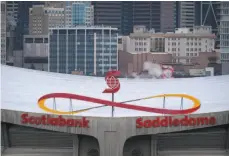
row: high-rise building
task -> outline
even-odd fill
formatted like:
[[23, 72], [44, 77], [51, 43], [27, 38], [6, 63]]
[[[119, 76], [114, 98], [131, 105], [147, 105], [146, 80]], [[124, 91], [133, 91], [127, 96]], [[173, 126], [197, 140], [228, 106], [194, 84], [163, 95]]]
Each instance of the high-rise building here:
[[94, 24], [97, 25], [112, 26], [110, 27], [118, 28], [119, 33], [121, 34], [122, 22], [122, 2], [120, 1], [93, 1], [92, 4], [94, 7]]
[[200, 25], [211, 26], [212, 28], [212, 32], [216, 34], [216, 43], [215, 45], [217, 49], [218, 49], [220, 45], [219, 39], [219, 35], [220, 17], [220, 1], [196, 1], [195, 4], [195, 25]]
[[6, 2], [2, 1], [1, 4], [1, 64], [6, 64]]
[[74, 71], [78, 71], [82, 72], [86, 75], [103, 75], [109, 70], [118, 70], [118, 48], [117, 50], [118, 42], [118, 32], [117, 28], [93, 26], [77, 26], [73, 28], [50, 28], [50, 39], [49, 71], [51, 72], [66, 73], [70, 73]]
[[176, 26], [176, 2], [170, 1], [161, 1], [161, 5], [160, 12], [161, 10], [160, 17], [160, 31], [163, 32], [173, 32]]
[[29, 8], [32, 8], [33, 5], [40, 5], [44, 3], [45, 2], [39, 1], [19, 1], [18, 4], [18, 13], [16, 26], [15, 31], [14, 49], [15, 50], [22, 50], [23, 48], [23, 36], [29, 34]]
[[13, 20], [11, 21], [15, 23], [19, 20], [17, 19], [18, 17], [18, 7], [19, 1], [6, 1], [6, 8], [7, 14], [7, 18], [9, 18], [9, 20]]
[[178, 12], [176, 13], [178, 13], [177, 18], [178, 18], [177, 20], [178, 24], [177, 22], [177, 27], [188, 28], [192, 28], [195, 24], [195, 2], [191, 1], [182, 1], [178, 2], [176, 7], [177, 7]]
[[229, 2], [228, 2], [224, 1], [226, 2], [221, 2], [220, 8], [221, 12], [220, 27], [220, 44], [221, 58], [221, 62], [224, 63], [229, 62]]
[[120, 34], [124, 35], [128, 35], [133, 32], [133, 2], [131, 1], [123, 1], [122, 4], [122, 12], [121, 23], [121, 27]]
[[49, 30], [49, 28], [60, 27], [64, 27], [65, 23], [64, 12], [64, 8], [45, 7], [43, 6], [45, 5], [34, 5], [33, 8], [30, 8], [29, 21], [29, 34], [44, 34], [44, 35], [48, 34]]
[[161, 20], [160, 21], [161, 15], [160, 17], [161, 9], [161, 2], [159, 1], [144, 1], [146, 2], [138, 1], [134, 1], [133, 4], [133, 25], [142, 25], [146, 26], [147, 29], [151, 29], [151, 28], [155, 29], [156, 32], [160, 32]]
[[7, 40], [6, 43], [6, 63], [10, 65], [13, 63], [13, 52], [14, 48], [15, 32], [15, 28], [17, 24], [18, 20], [18, 1], [6, 1], [6, 33], [7, 31], [6, 36], [7, 37], [6, 40]]
[[138, 25], [143, 25], [148, 29], [155, 29], [156, 32], [165, 31], [173, 31], [175, 27], [176, 18], [175, 3], [173, 2], [155, 2], [157, 1], [150, 2], [132, 1], [134, 2], [126, 1], [120, 2], [116, 1], [112, 2], [100, 2], [96, 1], [91, 3], [94, 5], [94, 21], [95, 25], [104, 25], [116, 27], [118, 28], [120, 34], [124, 35], [128, 35], [133, 32], [133, 26]]
[[81, 25], [93, 25], [94, 23], [94, 8], [90, 3], [78, 2], [74, 2], [76, 3], [72, 3], [71, 15], [72, 19], [72, 26]]

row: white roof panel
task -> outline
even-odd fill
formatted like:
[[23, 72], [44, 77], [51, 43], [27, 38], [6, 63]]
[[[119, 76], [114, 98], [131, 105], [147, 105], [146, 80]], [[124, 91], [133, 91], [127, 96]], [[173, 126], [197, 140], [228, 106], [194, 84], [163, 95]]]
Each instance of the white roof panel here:
[[[53, 73], [32, 70], [7, 66], [1, 65], [2, 74], [1, 75], [1, 89], [2, 93], [1, 100], [2, 108], [5, 109], [43, 113], [45, 112], [39, 108], [37, 102], [40, 97], [46, 94], [53, 93], [70, 93], [111, 100], [111, 95], [102, 93], [107, 86], [104, 78], [72, 75]], [[188, 94], [198, 98], [201, 102], [201, 108], [194, 113], [202, 113], [222, 111], [229, 110], [229, 103], [228, 99], [229, 95], [229, 75], [224, 76], [205, 77], [197, 78], [164, 79], [130, 79], [120, 78], [121, 88], [118, 93], [115, 94], [115, 101], [119, 102], [161, 94], [176, 93]], [[115, 108], [115, 117], [136, 116], [151, 116], [160, 115], [162, 114], [151, 113], [139, 111], [120, 108]], [[111, 116], [111, 107], [102, 107], [78, 114], [76, 115], [89, 116], [98, 116], [107, 117]], [[143, 101], [133, 102], [131, 104], [154, 107], [155, 108], [162, 108], [163, 99], [152, 99]], [[166, 98], [165, 108], [180, 109], [180, 103], [181, 99], [175, 98]], [[76, 110], [90, 107], [99, 106], [99, 104], [90, 103], [73, 100], [73, 109]], [[56, 99], [56, 104], [57, 110], [69, 110], [69, 99]], [[188, 108], [192, 105], [190, 101], [184, 99], [184, 108]], [[47, 100], [47, 106], [52, 107], [53, 100]]]

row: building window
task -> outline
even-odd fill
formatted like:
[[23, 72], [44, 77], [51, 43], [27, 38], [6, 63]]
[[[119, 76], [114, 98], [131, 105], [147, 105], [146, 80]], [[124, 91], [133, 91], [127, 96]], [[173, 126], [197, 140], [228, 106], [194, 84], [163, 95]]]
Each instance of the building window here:
[[189, 56], [189, 53], [186, 53], [186, 56]]

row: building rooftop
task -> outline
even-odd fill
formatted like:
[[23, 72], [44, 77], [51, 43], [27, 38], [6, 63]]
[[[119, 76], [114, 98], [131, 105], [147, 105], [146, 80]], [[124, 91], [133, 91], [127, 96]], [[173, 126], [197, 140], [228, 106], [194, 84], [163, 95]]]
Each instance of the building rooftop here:
[[[107, 85], [103, 77], [84, 76], [54, 73], [32, 70], [1, 65], [2, 74], [1, 75], [1, 89], [2, 93], [1, 98], [1, 108], [4, 109], [31, 112], [46, 113], [40, 109], [37, 103], [38, 99], [45, 94], [56, 93], [69, 93], [82, 95], [102, 99], [111, 100], [111, 95], [102, 93], [105, 88], [107, 88]], [[161, 94], [172, 93], [180, 93], [192, 95], [199, 99], [201, 103], [201, 108], [196, 113], [202, 113], [222, 111], [229, 110], [228, 94], [229, 92], [229, 75], [224, 76], [219, 76], [195, 78], [165, 79], [131, 79], [121, 78], [119, 79], [121, 86], [120, 91], [115, 94], [115, 101], [119, 102]], [[159, 115], [161, 114], [150, 113], [119, 108], [115, 108], [115, 117], [136, 116], [150, 116]], [[102, 107], [78, 114], [80, 116], [94, 116], [109, 117], [111, 114], [111, 107]], [[135, 102], [130, 103], [132, 104], [157, 108], [163, 108], [163, 98], [159, 98], [157, 99], [153, 99]], [[82, 101], [73, 101], [73, 110], [77, 110], [102, 105], [100, 104], [89, 103]], [[179, 109], [181, 99], [170, 98], [166, 98], [165, 106], [169, 109]], [[58, 110], [67, 111], [69, 110], [69, 99], [64, 100], [56, 98], [56, 107]], [[191, 105], [190, 101], [184, 99], [184, 109], [190, 107]], [[53, 99], [47, 101], [47, 106], [52, 108]]]
[[60, 30], [63, 29], [61, 30], [66, 29], [107, 29], [118, 30], [118, 28], [114, 28], [110, 26], [96, 25], [91, 26], [87, 25], [81, 25], [77, 26], [73, 26], [65, 27], [51, 28], [48, 29], [52, 30], [58, 30], [56, 29]]

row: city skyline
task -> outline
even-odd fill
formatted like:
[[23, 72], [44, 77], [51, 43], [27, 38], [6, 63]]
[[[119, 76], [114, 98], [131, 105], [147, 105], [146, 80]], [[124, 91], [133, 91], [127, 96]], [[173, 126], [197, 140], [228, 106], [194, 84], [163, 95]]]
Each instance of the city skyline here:
[[[6, 26], [6, 30], [2, 29], [2, 33], [4, 38], [4, 32], [6, 32], [5, 38], [1, 39], [2, 46], [1, 55], [2, 63], [12, 65], [29, 68], [30, 67], [37, 69], [48, 70], [49, 58], [51, 46], [49, 36], [50, 32], [52, 28], [72, 28], [80, 26], [84, 26], [85, 31], [90, 26], [109, 27], [116, 28], [119, 37], [131, 36], [134, 32], [134, 26], [145, 26], [145, 33], [148, 31], [157, 35], [161, 34], [161, 39], [153, 39], [149, 44], [150, 48], [144, 48], [137, 53], [147, 52], [151, 53], [162, 52], [172, 54], [171, 63], [193, 63], [192, 59], [183, 57], [191, 56], [191, 54], [179, 48], [166, 48], [168, 36], [163, 34], [174, 33], [180, 28], [186, 28], [185, 32], [192, 31], [196, 26], [205, 27], [210, 26], [211, 33], [215, 35], [214, 39], [214, 43], [210, 43], [214, 46], [205, 50], [193, 47], [187, 50], [197, 49], [192, 56], [198, 57], [198, 52], [210, 52], [217, 51], [220, 55], [218, 59], [225, 70], [229, 72], [229, 69], [225, 68], [229, 65], [229, 19], [229, 15], [227, 11], [228, 2], [196, 1], [120, 1], [67, 1], [63, 2], [59, 1], [40, 1], [42, 2], [30, 1], [25, 2], [19, 1], [5, 1], [5, 10], [1, 12], [6, 21], [1, 23]], [[45, 51], [46, 55], [41, 55], [37, 52], [48, 46]], [[44, 35], [49, 37], [46, 44], [43, 37], [38, 35]], [[25, 42], [25, 38], [29, 41], [31, 37], [31, 43]], [[136, 47], [131, 51], [136, 53]], [[205, 34], [198, 34], [204, 38]], [[116, 47], [120, 46], [116, 41]], [[115, 55], [118, 55], [118, 47]], [[184, 46], [189, 45], [186, 42]], [[193, 43], [198, 45], [201, 43]], [[30, 50], [32, 46], [34, 50]], [[30, 51], [29, 56], [26, 55]], [[184, 52], [184, 56], [180, 52]], [[119, 64], [118, 59], [116, 64]], [[66, 48], [70, 48], [68, 45]], [[182, 43], [187, 41], [182, 41]]]

